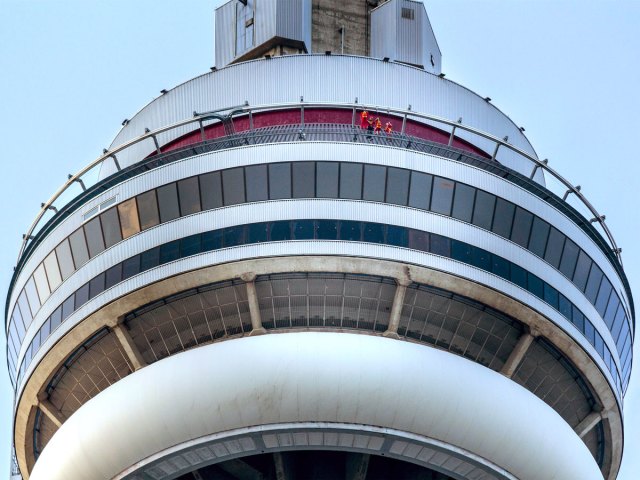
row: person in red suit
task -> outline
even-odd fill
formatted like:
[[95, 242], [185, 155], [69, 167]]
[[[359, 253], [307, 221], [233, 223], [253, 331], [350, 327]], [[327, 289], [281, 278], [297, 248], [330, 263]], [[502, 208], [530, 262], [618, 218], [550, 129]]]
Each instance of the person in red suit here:
[[368, 126], [368, 113], [365, 109], [364, 111], [362, 111], [360, 115], [361, 117], [361, 127], [362, 129], [366, 129]]

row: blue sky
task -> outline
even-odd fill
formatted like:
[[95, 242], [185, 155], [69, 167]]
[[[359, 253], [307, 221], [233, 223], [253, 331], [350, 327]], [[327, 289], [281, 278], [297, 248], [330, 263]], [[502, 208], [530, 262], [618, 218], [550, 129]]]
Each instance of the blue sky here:
[[[169, 88], [206, 71], [213, 65], [213, 10], [221, 0], [92, 0], [0, 0], [0, 160], [4, 173], [0, 195], [0, 291], [6, 292], [21, 239], [41, 205], [65, 180], [67, 176], [98, 156], [116, 134], [124, 117], [130, 117], [164, 88]], [[640, 103], [639, 37], [640, 3], [636, 0], [427, 0], [427, 9], [443, 54], [443, 70], [448, 77], [493, 100], [494, 104], [522, 126], [541, 158], [549, 158], [551, 165], [573, 183], [581, 185], [585, 195], [606, 218], [607, 222], [623, 251], [623, 260], [636, 300], [640, 303], [640, 248], [635, 241], [640, 225], [636, 180], [640, 175], [638, 140]], [[640, 479], [640, 460], [636, 459], [640, 443], [640, 373], [635, 369], [625, 403], [626, 440], [620, 480]], [[0, 367], [0, 479], [8, 470], [10, 426], [12, 398], [6, 370]]]

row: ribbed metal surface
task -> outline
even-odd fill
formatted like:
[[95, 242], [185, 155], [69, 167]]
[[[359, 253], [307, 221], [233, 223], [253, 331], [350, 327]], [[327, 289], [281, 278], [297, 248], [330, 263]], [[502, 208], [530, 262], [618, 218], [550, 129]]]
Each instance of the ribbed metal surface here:
[[233, 60], [235, 52], [235, 1], [230, 1], [221, 6], [216, 10], [215, 19], [215, 59], [216, 65], [225, 66]]
[[[414, 111], [429, 113], [454, 121], [462, 117], [465, 124], [501, 137], [508, 135], [512, 144], [530, 153], [535, 154], [530, 144], [514, 123], [495, 107], [464, 87], [421, 70], [395, 63], [387, 63], [374, 59], [359, 57], [315, 55], [294, 55], [237, 64], [196, 78], [172, 90], [155, 100], [133, 117], [128, 125], [123, 128], [112, 143], [114, 147], [143, 134], [145, 127], [153, 129], [192, 117], [194, 110], [203, 112], [248, 102], [253, 105], [298, 101], [301, 95], [309, 101], [338, 102], [353, 102], [357, 96], [361, 104], [386, 106], [406, 109], [410, 104]], [[120, 164], [124, 167], [136, 162], [154, 151], [153, 141], [131, 148], [119, 156]], [[404, 85], [404, 88], [362, 88], [363, 71], [367, 78], [376, 78], [379, 85]], [[161, 144], [178, 137], [194, 129], [188, 126], [159, 136]], [[509, 166], [528, 176], [532, 172], [529, 161], [522, 161]], [[471, 140], [484, 150], [492, 150], [493, 144], [489, 140], [482, 141], [476, 138]], [[113, 172], [113, 166], [105, 166], [101, 173], [103, 177]], [[369, 107], [374, 113], [376, 108]]]
[[[277, 4], [277, 14], [275, 15], [276, 23], [275, 32], [277, 36], [284, 38], [303, 42], [306, 46], [307, 51], [311, 52], [311, 0], [278, 0], [271, 2], [266, 2], [266, 5]], [[263, 8], [261, 3], [259, 8]]]

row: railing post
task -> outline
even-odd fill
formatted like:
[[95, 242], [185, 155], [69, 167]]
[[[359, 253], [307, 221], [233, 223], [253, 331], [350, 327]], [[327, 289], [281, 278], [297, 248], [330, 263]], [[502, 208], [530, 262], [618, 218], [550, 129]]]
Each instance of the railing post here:
[[199, 128], [201, 136], [201, 141], [205, 142], [205, 133], [204, 126], [201, 118], [198, 120], [199, 126]]
[[401, 130], [401, 134], [403, 134], [404, 136], [405, 132], [407, 119], [407, 114], [405, 114], [403, 118], [403, 120]]
[[452, 129], [448, 143], [448, 146], [451, 147], [453, 143], [455, 133], [456, 129], [456, 125], [455, 124], [452, 128]]
[[[152, 134], [151, 137], [153, 140], [156, 148], [157, 154], [161, 154], [161, 150], [155, 134]], [[151, 131], [147, 128], [145, 128], [145, 134], [151, 133], [149, 132]]]

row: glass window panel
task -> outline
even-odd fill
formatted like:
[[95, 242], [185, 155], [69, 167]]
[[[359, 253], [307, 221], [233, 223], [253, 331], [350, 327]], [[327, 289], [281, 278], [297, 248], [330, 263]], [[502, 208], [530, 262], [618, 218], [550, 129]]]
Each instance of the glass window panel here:
[[410, 172], [409, 170], [389, 167], [387, 173], [387, 185], [386, 200], [388, 203], [400, 205], [407, 205], [409, 189]]
[[202, 234], [202, 248], [204, 252], [209, 251], [216, 250], [222, 248], [222, 230], [216, 230], [214, 231], [206, 232]]
[[337, 221], [333, 220], [317, 220], [317, 229], [316, 234], [318, 239], [323, 240], [336, 240], [338, 236], [337, 233]]
[[602, 338], [600, 334], [596, 331], [595, 334], [595, 340], [594, 345], [597, 352], [601, 357], [604, 356], [604, 343]]
[[224, 247], [231, 247], [244, 244], [245, 234], [245, 225], [236, 226], [224, 228], [223, 235], [223, 239]]
[[221, 177], [220, 172], [213, 172], [205, 174], [199, 176], [202, 207], [203, 210], [207, 210], [221, 207], [223, 206], [221, 182]]
[[69, 241], [76, 269], [78, 268], [88, 261], [89, 257], [88, 251], [85, 238], [84, 231], [82, 227], [81, 227], [69, 236]]
[[363, 168], [362, 164], [344, 163], [340, 163], [340, 198], [357, 199], [361, 199], [362, 181], [362, 176]]
[[171, 242], [166, 243], [160, 246], [160, 264], [165, 264], [172, 261], [176, 260], [180, 258], [180, 247], [179, 242], [180, 241], [176, 240]]
[[12, 318], [11, 325], [15, 328], [17, 337], [16, 335], [17, 344], [20, 345], [23, 339], [26, 332], [25, 326], [20, 317], [20, 312], [17, 307], [14, 311]]
[[139, 273], [140, 273], [140, 255], [136, 255], [127, 259], [122, 262], [122, 272], [123, 280], [125, 280]]
[[[30, 309], [31, 319], [40, 308], [40, 303], [33, 276], [27, 282], [25, 286], [25, 290]], [[29, 322], [25, 321], [25, 327], [29, 327], [30, 319]]]
[[68, 239], [64, 239], [56, 248], [56, 254], [58, 262], [60, 269], [62, 280], [66, 280], [75, 270], [73, 262], [73, 258], [71, 254], [71, 249], [69, 244]]
[[491, 260], [492, 255], [484, 249], [473, 247], [472, 250], [472, 265], [483, 270], [487, 271], [491, 271], [492, 259]]
[[277, 163], [275, 164], [269, 164], [268, 168], [269, 176], [269, 191], [271, 199], [286, 199], [291, 198], [292, 194], [291, 183], [291, 163]]
[[465, 184], [460, 183], [456, 183], [454, 198], [453, 203], [452, 216], [464, 222], [471, 223], [476, 189]]
[[75, 309], [77, 310], [89, 300], [89, 284], [88, 282], [81, 286], [75, 293]]
[[40, 330], [42, 343], [43, 342], [47, 339], [50, 334], [51, 330], [51, 325], [50, 318], [48, 318], [43, 324]]
[[160, 265], [160, 247], [155, 247], [141, 253], [140, 267], [140, 271], [143, 272], [156, 267]]
[[360, 230], [361, 226], [361, 222], [351, 221], [340, 221], [340, 225], [339, 229], [340, 233], [340, 239], [350, 241], [361, 241], [361, 232]]
[[384, 202], [386, 179], [386, 168], [382, 166], [372, 165], [364, 165], [364, 172], [363, 199], [366, 200]]
[[363, 236], [363, 241], [371, 243], [384, 243], [384, 225], [377, 223], [364, 223]]
[[315, 198], [315, 162], [296, 162], [292, 164], [293, 190], [293, 198]]
[[572, 321], [581, 332], [584, 333], [584, 317], [579, 309], [574, 305], [572, 305]]
[[100, 216], [105, 244], [107, 248], [122, 240], [120, 224], [116, 207], [113, 207], [100, 215]]
[[512, 203], [500, 198], [497, 198], [493, 223], [492, 228], [493, 232], [505, 238], [510, 238], [515, 210], [515, 205]]
[[445, 237], [435, 234], [430, 234], [431, 251], [432, 253], [438, 255], [445, 257], [451, 257], [451, 243], [449, 238]]
[[600, 284], [603, 276], [602, 272], [598, 266], [593, 262], [592, 266], [587, 283], [585, 291], [585, 295], [591, 303], [595, 303], [596, 297], [599, 290]]
[[316, 192], [318, 198], [338, 198], [339, 172], [339, 163], [335, 162], [317, 162]]
[[626, 343], [630, 337], [629, 332], [628, 322], [624, 321], [623, 324], [622, 330], [620, 335], [616, 343], [616, 346], [619, 352], [624, 352], [624, 347]]
[[18, 298], [18, 302], [19, 310], [24, 326], [27, 327], [29, 326], [32, 320], [32, 316], [26, 294], [26, 287], [21, 293]]
[[454, 181], [435, 176], [433, 183], [433, 189], [431, 203], [431, 210], [437, 213], [449, 216], [451, 212], [451, 207], [454, 188]]
[[184, 179], [177, 182], [181, 216], [183, 216], [199, 212], [201, 211], [200, 196], [198, 177], [194, 176], [189, 178]]
[[32, 353], [35, 355], [37, 352], [40, 346], [40, 331], [37, 331], [33, 338], [31, 342], [30, 349], [32, 349]]
[[559, 307], [559, 292], [554, 288], [545, 282], [544, 285], [544, 301], [550, 305], [557, 310]]
[[617, 311], [620, 306], [620, 301], [614, 291], [610, 296], [609, 301], [607, 307], [605, 311], [604, 318], [606, 324], [610, 331], [612, 330], [613, 324], [615, 317]]
[[293, 239], [300, 240], [309, 240], [314, 238], [314, 220], [298, 220], [293, 222]]
[[289, 221], [278, 221], [276, 222], [272, 222], [270, 226], [270, 235], [271, 241], [276, 241], [291, 240], [291, 227]]
[[492, 255], [492, 272], [497, 275], [505, 279], [510, 280], [510, 262], [503, 258], [496, 255]]
[[527, 272], [521, 267], [517, 265], [512, 263], [510, 270], [511, 277], [511, 281], [522, 288], [527, 289]]
[[43, 264], [44, 264], [51, 291], [55, 290], [62, 282], [62, 279], [58, 264], [58, 261], [54, 250], [45, 258]]
[[548, 240], [547, 247], [545, 253], [544, 259], [549, 263], [556, 268], [558, 268], [562, 254], [565, 241], [566, 237], [560, 232], [556, 228], [551, 227]]
[[103, 272], [98, 275], [90, 280], [89, 285], [89, 298], [93, 298], [105, 290], [105, 273]]
[[462, 262], [468, 264], [472, 264], [472, 246], [465, 243], [455, 240], [451, 240], [451, 258]]
[[559, 310], [562, 315], [566, 318], [570, 320], [572, 319], [572, 305], [570, 301], [563, 295], [559, 293]]
[[250, 202], [268, 200], [269, 197], [268, 192], [267, 169], [267, 165], [257, 165], [253, 166], [249, 166], [245, 168], [245, 172], [247, 195], [247, 201]]
[[106, 272], [106, 276], [105, 287], [106, 289], [110, 288], [118, 283], [122, 281], [122, 263], [119, 263], [110, 268]]
[[[12, 317], [9, 328], [9, 344], [12, 345], [15, 350], [16, 354], [19, 353], [21, 342], [18, 332], [16, 327], [16, 320]], [[21, 320], [17, 320], [23, 329], [24, 327], [22, 324]]]
[[432, 185], [432, 177], [431, 175], [413, 171], [411, 173], [411, 177], [409, 199], [409, 206], [425, 210], [429, 210], [430, 206], [431, 191]]
[[526, 248], [528, 244], [529, 236], [533, 219], [533, 215], [529, 212], [517, 206], [516, 208], [511, 236], [511, 240], [520, 245]]
[[472, 223], [479, 227], [490, 231], [494, 213], [496, 200], [495, 196], [481, 190], [477, 190]]
[[150, 228], [160, 223], [160, 219], [156, 195], [156, 190], [151, 190], [141, 194], [136, 197], [139, 214], [140, 227], [143, 230]]
[[528, 284], [527, 289], [536, 296], [542, 299], [544, 299], [543, 281], [538, 277], [528, 272], [527, 279]]
[[245, 194], [244, 171], [242, 167], [222, 171], [223, 196], [225, 206], [239, 204], [245, 202]]
[[180, 254], [181, 258], [187, 257], [193, 255], [195, 255], [201, 252], [201, 234], [194, 234], [196, 235], [191, 235], [180, 240]]
[[611, 284], [606, 277], [603, 277], [599, 291], [596, 300], [595, 305], [596, 309], [601, 316], [603, 316], [611, 294], [612, 288]]
[[257, 243], [266, 242], [268, 239], [268, 223], [256, 223], [248, 225], [248, 243]]
[[406, 228], [398, 226], [388, 225], [387, 228], [387, 244], [400, 247], [408, 247], [408, 232]]
[[157, 196], [160, 215], [160, 222], [164, 223], [177, 218], [180, 217], [180, 212], [179, 208], [176, 183], [171, 183], [155, 189]]
[[532, 227], [528, 249], [533, 253], [543, 259], [548, 239], [550, 229], [550, 225], [545, 221], [538, 217], [534, 217]]
[[573, 275], [580, 250], [578, 246], [574, 242], [567, 238], [565, 242], [564, 248], [561, 259], [559, 268], [562, 273], [570, 279], [574, 276]]
[[[426, 252], [430, 251], [429, 233], [422, 231], [411, 229], [409, 231], [409, 248]], [[365, 225], [365, 242], [366, 240], [367, 231], [366, 228], [366, 223]]]
[[622, 329], [623, 322], [626, 322], [626, 317], [624, 309], [621, 303], [616, 313], [612, 328], [611, 329], [612, 334], [612, 338], [616, 341]]
[[117, 205], [121, 225], [122, 237], [125, 239], [139, 232], [140, 230], [140, 225], [135, 197], [131, 198]]
[[105, 249], [105, 245], [100, 222], [100, 217], [95, 217], [84, 225], [84, 229], [90, 258], [92, 258], [101, 252]]
[[585, 252], [581, 250], [579, 254], [578, 259], [575, 270], [573, 276], [573, 281], [576, 286], [582, 291], [585, 289], [588, 277], [592, 262], [590, 258]]

